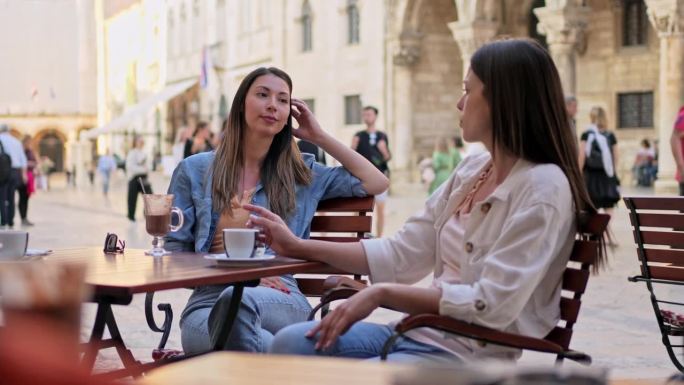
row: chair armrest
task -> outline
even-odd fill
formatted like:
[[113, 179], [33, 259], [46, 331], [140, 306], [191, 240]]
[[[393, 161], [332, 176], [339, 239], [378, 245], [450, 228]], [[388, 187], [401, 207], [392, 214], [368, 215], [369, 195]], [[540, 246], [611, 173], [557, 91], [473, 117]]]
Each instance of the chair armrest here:
[[333, 289], [345, 287], [348, 288], [356, 289], [357, 291], [367, 287], [367, 283], [365, 280], [359, 281], [353, 279], [349, 277], [343, 276], [330, 276], [325, 279], [323, 284], [324, 294]]
[[334, 288], [326, 291], [324, 295], [322, 295], [320, 301], [311, 311], [308, 318], [309, 321], [314, 319], [316, 314], [319, 310], [324, 309], [323, 316], [326, 314], [328, 304], [334, 301], [349, 298], [361, 290], [353, 288], [342, 286], [340, 287]]
[[564, 349], [563, 347], [547, 340], [508, 333], [473, 324], [458, 320], [450, 317], [431, 314], [418, 314], [420, 315], [408, 316], [395, 326], [395, 332], [402, 334], [412, 329], [423, 327], [429, 327], [477, 340], [504, 346], [515, 348], [555, 354], [574, 360], [582, 362], [591, 362], [591, 358], [587, 355], [583, 353]]

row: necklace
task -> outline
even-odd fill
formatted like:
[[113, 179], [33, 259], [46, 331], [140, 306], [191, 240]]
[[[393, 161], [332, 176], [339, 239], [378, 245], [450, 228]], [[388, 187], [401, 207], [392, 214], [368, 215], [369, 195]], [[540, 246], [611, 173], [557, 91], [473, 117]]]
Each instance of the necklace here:
[[470, 212], [470, 211], [474, 197], [481, 187], [489, 178], [493, 171], [493, 164], [491, 161], [480, 174], [472, 189], [468, 193], [464, 199], [455, 211], [455, 215], [460, 216], [461, 212], [465, 211]]

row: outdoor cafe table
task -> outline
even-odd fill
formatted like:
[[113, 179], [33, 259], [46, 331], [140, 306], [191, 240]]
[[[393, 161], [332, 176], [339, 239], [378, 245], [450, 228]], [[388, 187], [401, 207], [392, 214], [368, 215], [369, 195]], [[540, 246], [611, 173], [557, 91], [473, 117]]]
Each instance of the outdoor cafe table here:
[[[372, 385], [425, 384], [425, 368], [422, 372], [414, 366], [387, 363], [367, 362], [349, 359], [321, 357], [285, 356], [229, 352], [216, 352], [164, 366], [148, 372], [144, 378], [135, 383], [139, 385], [182, 385], [191, 384], [214, 385], [224, 384], [259, 385], [342, 385], [357, 384]], [[619, 380], [611, 379], [608, 385], [653, 385], [666, 383], [663, 379], [643, 380]], [[454, 383], [449, 375], [447, 380], [439, 383]]]
[[[93, 295], [92, 301], [98, 304], [95, 321], [83, 360], [85, 367], [92, 368], [99, 350], [114, 347], [125, 368], [122, 373], [126, 370], [141, 365], [127, 348], [119, 331], [111, 305], [127, 305], [131, 303], [134, 294], [214, 284], [234, 284], [235, 287], [228, 318], [226, 331], [230, 330], [245, 285], [255, 285], [260, 278], [287, 274], [310, 273], [329, 273], [335, 271], [328, 266], [317, 262], [309, 262], [277, 256], [274, 260], [253, 265], [234, 267], [217, 267], [213, 261], [204, 259], [202, 253], [174, 253], [161, 257], [146, 256], [143, 249], [126, 249], [123, 254], [106, 254], [100, 248], [74, 248], [57, 250], [44, 260], [48, 262], [55, 261], [87, 263], [86, 284], [92, 288]], [[105, 328], [109, 329], [110, 338], [105, 340], [103, 336]]]

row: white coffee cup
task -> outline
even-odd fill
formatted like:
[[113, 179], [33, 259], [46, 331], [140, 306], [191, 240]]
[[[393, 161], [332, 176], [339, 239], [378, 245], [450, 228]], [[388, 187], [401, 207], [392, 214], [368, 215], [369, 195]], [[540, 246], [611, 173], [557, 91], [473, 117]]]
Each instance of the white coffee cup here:
[[223, 229], [223, 242], [225, 253], [228, 258], [245, 259], [250, 258], [254, 258], [259, 243], [257, 235], [258, 235], [259, 231], [255, 229]]
[[28, 244], [28, 232], [22, 231], [2, 230], [0, 233], [0, 261], [10, 261], [22, 259], [25, 255]]

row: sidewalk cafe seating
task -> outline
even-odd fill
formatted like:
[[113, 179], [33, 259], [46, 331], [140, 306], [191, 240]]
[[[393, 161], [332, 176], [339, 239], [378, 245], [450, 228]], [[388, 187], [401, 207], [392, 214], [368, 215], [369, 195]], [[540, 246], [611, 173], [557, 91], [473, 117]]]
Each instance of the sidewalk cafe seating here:
[[[569, 348], [574, 325], [577, 320], [581, 304], [581, 298], [585, 290], [590, 274], [590, 269], [598, 257], [600, 250], [599, 240], [604, 235], [610, 216], [606, 214], [583, 214], [571, 255], [562, 280], [563, 295], [560, 302], [561, 321], [545, 338], [536, 338], [508, 333], [461, 321], [451, 317], [432, 314], [419, 314], [406, 317], [396, 325], [394, 335], [389, 338], [384, 347], [382, 356], [383, 360], [396, 340], [409, 330], [421, 327], [429, 327], [482, 342], [539, 352], [555, 354], [559, 362], [566, 358], [585, 364], [591, 364], [591, 356]], [[342, 286], [332, 289], [321, 299], [321, 303], [327, 303], [340, 299], [347, 298], [362, 288], [356, 283], [344, 282]]]
[[[375, 199], [371, 196], [360, 198], [338, 198], [321, 201], [318, 206], [316, 214], [311, 223], [311, 239], [339, 242], [357, 242], [372, 230], [372, 213]], [[166, 303], [157, 304], [157, 308], [164, 313], [164, 320], [162, 325], [158, 326], [154, 318], [153, 303], [154, 292], [146, 293], [145, 308], [146, 321], [151, 330], [163, 334], [157, 348], [153, 350], [152, 356], [155, 361], [182, 356], [182, 351], [164, 348], [172, 328], [173, 312], [170, 304]], [[300, 276], [296, 277], [298, 285], [303, 294], [309, 297], [321, 297], [326, 291], [343, 283], [365, 284], [360, 275], [347, 276], [343, 275], [335, 275], [325, 278]], [[330, 271], [322, 271], [319, 273], [338, 274], [341, 272], [331, 268]], [[327, 312], [327, 303], [316, 308], [322, 309], [323, 313]]]
[[[675, 366], [680, 372], [684, 373], [681, 350], [678, 357], [674, 348], [682, 349], [684, 345], [673, 343], [672, 338], [684, 336], [684, 313], [673, 311], [679, 307], [684, 306], [684, 303], [666, 300], [657, 296], [655, 290], [657, 284], [659, 288], [684, 285], [684, 198], [678, 197], [625, 197], [624, 201], [630, 212], [630, 219], [633, 229], [634, 238], [636, 245], [641, 274], [627, 278], [632, 282], [645, 282], [661, 335], [662, 341], [671, 360]], [[658, 292], [662, 295], [664, 290]]]

